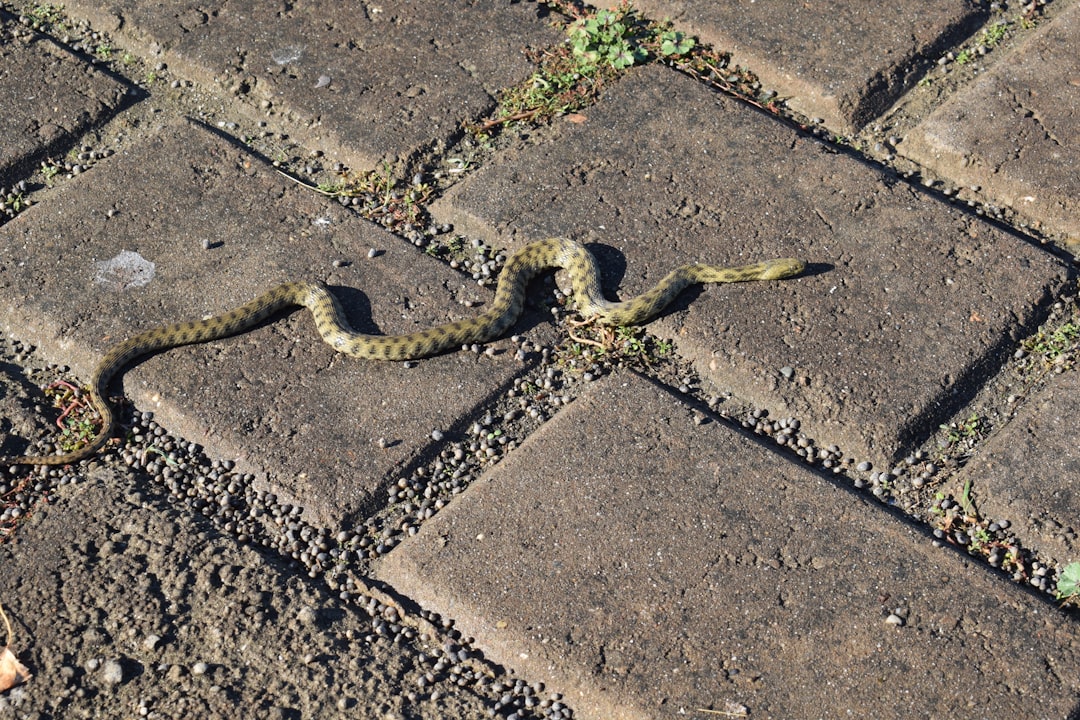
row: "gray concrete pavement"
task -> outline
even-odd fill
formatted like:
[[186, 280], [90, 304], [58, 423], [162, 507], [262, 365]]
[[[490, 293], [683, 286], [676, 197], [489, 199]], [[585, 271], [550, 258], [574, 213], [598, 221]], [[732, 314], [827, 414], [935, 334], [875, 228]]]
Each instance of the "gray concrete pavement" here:
[[[0, 178], [30, 173], [32, 164], [51, 152], [63, 152], [65, 143], [103, 122], [122, 105], [129, 89], [123, 84], [91, 67], [66, 48], [47, 37], [27, 32], [17, 24], [7, 19], [0, 21], [0, 53], [0, 103], [5, 109], [0, 121], [0, 134], [4, 139], [0, 152]], [[32, 77], [35, 82], [24, 82]]]
[[[674, 346], [635, 373], [584, 360], [587, 348], [558, 348], [548, 281], [536, 282], [526, 317], [488, 353], [466, 350], [415, 363], [359, 363], [322, 345], [307, 314], [291, 314], [234, 339], [171, 351], [137, 364], [116, 384], [137, 410], [118, 443], [84, 468], [0, 475], [0, 600], [16, 624], [14, 649], [36, 678], [0, 699], [10, 717], [188, 717], [369, 717], [640, 718], [679, 717], [1080, 717], [1080, 624], [1051, 600], [1055, 574], [1077, 556], [1077, 448], [1070, 435], [1076, 382], [1075, 238], [1076, 0], [1023, 9], [901, 3], [868, 15], [858, 2], [805, 3], [778, 15], [774, 4], [641, 2], [642, 10], [730, 53], [798, 113], [824, 120], [817, 136], [748, 106], [658, 62], [626, 71], [575, 116], [474, 140], [461, 128], [493, 113], [502, 91], [531, 78], [539, 51], [561, 42], [564, 19], [538, 3], [367, 3], [346, 14], [330, 3], [145, 6], [78, 0], [65, 9], [0, 4], [0, 201], [0, 264], [4, 454], [56, 433], [37, 382], [88, 377], [107, 346], [146, 327], [223, 312], [283, 280], [311, 276], [335, 287], [359, 329], [394, 334], [476, 314], [493, 296], [475, 262], [462, 272], [476, 241], [507, 251], [549, 235], [570, 235], [596, 250], [608, 296], [632, 297], [681, 262], [741, 263], [792, 255], [811, 263], [801, 279], [692, 289], [648, 329]], [[344, 166], [397, 174], [371, 201], [400, 209], [408, 187], [425, 187], [415, 222], [308, 190], [275, 172], [277, 160], [326, 181]], [[995, 22], [1010, 30], [979, 51]], [[31, 170], [51, 155], [59, 172]]]
[[[1080, 241], [1080, 210], [1075, 199], [1080, 191], [1080, 173], [1075, 172], [1080, 156], [1069, 138], [1080, 108], [1080, 60], [1059, 50], [1075, 46], [1080, 36], [1080, 8], [1073, 3], [1064, 8], [1054, 22], [1045, 24], [1016, 50], [1011, 61], [996, 63], [991, 70], [940, 106], [900, 145], [900, 151], [951, 182], [979, 186], [996, 203], [1014, 208], [1036, 227], [1046, 227], [1074, 242]], [[994, 117], [990, 134], [981, 118]]]
[[928, 5], [899, 4], [882, 13], [874, 6], [835, 0], [811, 3], [732, 2], [696, 3], [683, 0], [645, 0], [639, 6], [655, 18], [671, 18], [676, 24], [731, 55], [733, 62], [753, 68], [766, 87], [788, 98], [790, 106], [811, 119], [823, 121], [830, 129], [848, 133], [876, 118], [918, 80], [929, 61], [976, 28], [987, 16], [982, 7], [955, 0]]
[[[743, 264], [762, 257], [800, 256], [811, 264], [812, 274], [789, 283], [712, 287], [679, 312], [654, 323], [705, 376], [771, 411], [799, 417], [807, 433], [825, 445], [838, 444], [856, 457], [879, 465], [894, 463], [953, 413], [973, 385], [965, 377], [988, 373], [1003, 360], [1002, 348], [1032, 331], [1046, 309], [1045, 299], [1061, 290], [1067, 274], [1063, 263], [996, 228], [973, 224], [970, 217], [844, 155], [839, 154], [668, 69], [650, 66], [633, 73], [591, 108], [586, 124], [563, 123], [553, 147], [534, 145], [513, 156], [496, 158], [433, 203], [433, 216], [491, 238], [509, 234], [513, 246], [547, 235], [574, 235], [618, 250], [622, 264], [608, 268], [607, 283], [625, 298], [644, 291], [677, 264], [703, 258], [718, 264]], [[784, 366], [795, 370], [791, 379], [780, 374]]]
[[[403, 333], [475, 314], [462, 303], [490, 301], [491, 291], [403, 243], [401, 239], [285, 179], [263, 163], [249, 165], [247, 154], [203, 127], [182, 120], [159, 128], [153, 137], [117, 154], [109, 163], [58, 188], [53, 206], [65, 208], [60, 218], [46, 212], [26, 216], [27, 222], [11, 226], [1, 251], [5, 265], [25, 270], [4, 275], [5, 322], [31, 332], [44, 355], [64, 358], [81, 376], [88, 376], [107, 346], [129, 334], [155, 326], [167, 317], [193, 319], [224, 312], [289, 279], [316, 278], [350, 290], [342, 295], [347, 310], [361, 332]], [[175, 357], [151, 359], [125, 376], [126, 394], [184, 437], [238, 460], [246, 470], [263, 474], [273, 468], [275, 491], [306, 507], [319, 524], [334, 525], [376, 502], [375, 495], [429, 448], [432, 431], [448, 431], [529, 366], [504, 339], [494, 358], [461, 352], [432, 359], [422, 369], [399, 363], [355, 363], [313, 338], [314, 324], [306, 313], [221, 344], [181, 349]], [[125, 194], [132, 187], [169, 189], [150, 200]], [[275, 441], [284, 434], [294, 438], [288, 447]], [[56, 273], [57, 261], [73, 271]]]
[[[698, 425], [691, 410], [669, 392], [631, 373], [608, 376], [546, 426], [378, 566], [379, 575], [424, 605], [452, 618], [497, 660], [557, 687], [575, 688], [580, 717], [633, 719], [676, 716], [743, 706], [763, 717], [844, 717], [874, 706], [873, 717], [962, 716], [974, 706], [987, 716], [1025, 716], [1030, 696], [1045, 698], [1040, 709], [1049, 717], [1068, 716], [1080, 684], [1046, 668], [1076, 666], [1076, 647], [1031, 644], [1026, 627], [1059, 641], [1075, 635], [1073, 621], [1045, 614], [1023, 591], [974, 570], [958, 552], [930, 547], [927, 535], [893, 518], [879, 523], [881, 510], [718, 422]], [[993, 627], [990, 648], [977, 640]], [[597, 418], [620, 419], [598, 430]]]

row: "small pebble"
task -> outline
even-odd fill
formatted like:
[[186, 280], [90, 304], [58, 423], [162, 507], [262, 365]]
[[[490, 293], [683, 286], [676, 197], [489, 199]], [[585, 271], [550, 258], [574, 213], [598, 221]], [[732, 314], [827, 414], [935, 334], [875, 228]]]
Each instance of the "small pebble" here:
[[107, 685], [112, 686], [120, 684], [123, 680], [123, 669], [120, 663], [115, 660], [107, 660], [101, 666], [101, 681]]

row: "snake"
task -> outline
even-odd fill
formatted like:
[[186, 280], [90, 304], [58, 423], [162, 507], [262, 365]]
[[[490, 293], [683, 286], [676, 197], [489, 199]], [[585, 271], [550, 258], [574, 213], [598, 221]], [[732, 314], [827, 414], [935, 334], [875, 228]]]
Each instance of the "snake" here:
[[523, 308], [527, 285], [533, 277], [549, 269], [564, 269], [568, 275], [577, 311], [585, 320], [608, 326], [641, 325], [656, 316], [687, 286], [699, 283], [729, 283], [757, 280], [776, 280], [798, 276], [806, 267], [799, 259], [783, 258], [737, 267], [722, 267], [693, 262], [674, 269], [652, 288], [633, 298], [620, 302], [606, 301], [601, 290], [599, 269], [594, 255], [579, 242], [564, 238], [551, 238], [528, 243], [509, 256], [498, 277], [495, 294], [488, 310], [474, 317], [400, 335], [376, 336], [356, 332], [349, 326], [339, 301], [324, 283], [315, 281], [286, 282], [225, 313], [198, 320], [168, 324], [144, 331], [112, 346], [94, 369], [87, 390], [87, 397], [102, 421], [98, 433], [83, 446], [67, 454], [0, 456], [0, 466], [37, 465], [69, 465], [96, 454], [115, 432], [116, 420], [105, 395], [109, 382], [124, 368], [140, 358], [172, 348], [225, 338], [246, 332], [282, 310], [300, 306], [308, 309], [323, 340], [337, 352], [363, 359], [394, 361], [421, 359], [466, 346], [499, 338], [516, 322]]

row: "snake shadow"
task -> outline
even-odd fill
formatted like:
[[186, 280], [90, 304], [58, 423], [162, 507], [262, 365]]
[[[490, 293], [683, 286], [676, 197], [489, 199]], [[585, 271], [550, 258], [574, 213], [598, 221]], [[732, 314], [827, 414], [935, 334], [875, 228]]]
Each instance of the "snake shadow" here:
[[387, 334], [375, 324], [372, 314], [372, 306], [370, 300], [365, 292], [352, 286], [336, 285], [328, 285], [329, 289], [336, 298], [341, 306], [348, 324], [356, 332], [373, 335], [382, 335]]

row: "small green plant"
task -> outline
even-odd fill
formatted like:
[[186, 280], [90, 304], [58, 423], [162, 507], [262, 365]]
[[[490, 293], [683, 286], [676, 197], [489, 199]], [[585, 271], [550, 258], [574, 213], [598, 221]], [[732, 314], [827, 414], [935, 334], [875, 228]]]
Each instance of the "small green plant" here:
[[631, 355], [643, 355], [646, 350], [646, 344], [642, 333], [635, 326], [619, 326], [615, 329], [616, 339], [624, 353]]
[[981, 553], [985, 553], [986, 547], [992, 543], [994, 539], [990, 532], [985, 527], [977, 526], [970, 531], [969, 536], [971, 542], [970, 549], [974, 552]]
[[1060, 358], [1075, 351], [1080, 343], [1080, 326], [1072, 321], [1068, 321], [1055, 329], [1048, 334], [1042, 331], [1022, 343], [1023, 349], [1029, 353], [1042, 356], [1046, 362], [1052, 363], [1058, 362]]
[[661, 33], [658, 38], [660, 42], [660, 54], [665, 57], [680, 56], [685, 55], [691, 51], [695, 45], [694, 39], [684, 35], [683, 33], [669, 30]]
[[408, 185], [394, 176], [394, 169], [391, 163], [383, 162], [381, 169], [355, 173], [346, 171], [339, 172], [336, 180], [311, 184], [279, 169], [282, 175], [308, 190], [330, 197], [353, 199], [351, 205], [359, 214], [370, 219], [379, 219], [390, 226], [411, 223], [417, 226], [426, 216], [425, 205], [434, 192], [434, 187], [425, 183]]
[[616, 69], [623, 69], [642, 62], [648, 57], [648, 53], [639, 43], [639, 37], [642, 33], [639, 22], [626, 4], [615, 10], [601, 10], [591, 17], [580, 18], [571, 24], [568, 31], [570, 44], [573, 54], [589, 65], [607, 64]]
[[940, 425], [940, 429], [947, 432], [946, 438], [949, 445], [955, 445], [976, 440], [982, 436], [983, 431], [982, 422], [977, 413], [974, 413], [964, 421]]
[[58, 380], [45, 389], [46, 396], [51, 397], [54, 406], [63, 410], [55, 422], [61, 430], [58, 443], [65, 452], [71, 452], [82, 447], [96, 436], [100, 423], [95, 410], [85, 394], [81, 393], [78, 387], [66, 381]]
[[958, 501], [966, 516], [973, 517], [978, 517], [978, 513], [973, 503], [971, 494], [972, 486], [972, 481], [969, 477], [965, 482], [959, 501]]
[[151, 445], [146, 448], [146, 455], [156, 455], [160, 457], [162, 462], [171, 467], [178, 467], [179, 463], [166, 452], [156, 445]]
[[111, 59], [113, 51], [112, 46], [108, 43], [101, 43], [94, 49], [94, 53], [99, 59], [107, 61]]
[[1056, 588], [1056, 598], [1066, 603], [1078, 604], [1080, 601], [1080, 562], [1073, 562], [1063, 567], [1057, 581]]
[[1009, 23], [1004, 21], [998, 21], [988, 28], [983, 30], [982, 35], [982, 42], [989, 47], [995, 47], [1007, 34]]
[[315, 189], [318, 193], [333, 197], [341, 194], [344, 190], [344, 185], [339, 182], [329, 182], [323, 181], [316, 184]]
[[27, 206], [22, 192], [12, 192], [2, 198], [2, 207], [10, 210], [14, 215], [20, 212]]
[[30, 26], [36, 30], [61, 34], [69, 31], [65, 16], [62, 7], [49, 4], [39, 4], [31, 6], [25, 16]]
[[570, 371], [595, 373], [614, 364], [651, 367], [669, 357], [674, 349], [671, 341], [659, 339], [648, 333], [641, 326], [607, 326], [587, 319], [583, 321], [570, 321], [567, 340], [560, 344], [554, 355], [556, 364]]
[[954, 62], [959, 65], [964, 65], [970, 63], [996, 46], [1007, 34], [1010, 23], [1006, 21], [998, 21], [983, 30], [970, 47], [965, 47], [955, 55]]
[[47, 185], [51, 186], [53, 178], [60, 172], [60, 167], [53, 162], [48, 162], [43, 164], [42, 162], [41, 173]]
[[575, 18], [568, 26], [566, 44], [532, 55], [540, 67], [527, 81], [503, 92], [495, 117], [469, 128], [474, 135], [481, 137], [494, 128], [512, 122], [542, 122], [559, 115], [571, 113], [591, 103], [600, 93], [605, 84], [626, 68], [646, 62], [653, 57], [675, 59], [690, 53], [696, 42], [683, 33], [672, 30], [665, 24], [652, 23], [641, 18], [628, 1], [608, 10], [584, 13], [572, 3], [559, 0], [549, 0], [548, 5]]
[[51, 23], [59, 21], [63, 15], [60, 7], [49, 4], [41, 4], [33, 7], [30, 13], [31, 18], [38, 20]]
[[449, 174], [462, 174], [468, 172], [472, 164], [468, 160], [457, 157], [447, 158], [446, 162]]
[[429, 242], [425, 248], [425, 252], [430, 256], [458, 266], [463, 265], [470, 257], [464, 241], [460, 236], [455, 235], [448, 238], [441, 238]]
[[664, 340], [660, 340], [648, 333], [640, 326], [619, 326], [614, 329], [614, 340], [611, 344], [613, 357], [635, 363], [640, 363], [649, 366], [669, 355], [672, 350], [672, 342]]

